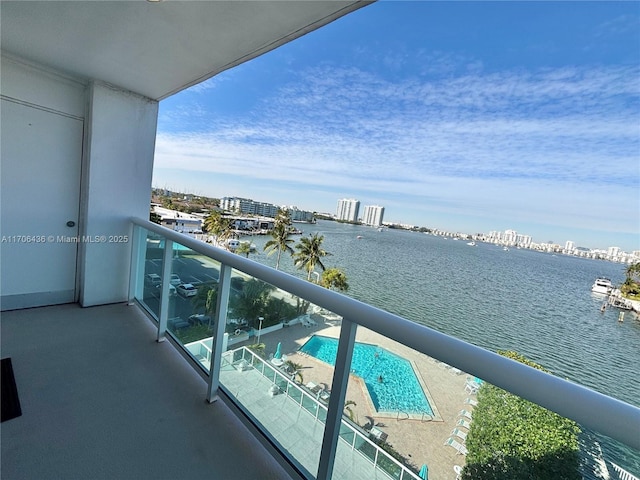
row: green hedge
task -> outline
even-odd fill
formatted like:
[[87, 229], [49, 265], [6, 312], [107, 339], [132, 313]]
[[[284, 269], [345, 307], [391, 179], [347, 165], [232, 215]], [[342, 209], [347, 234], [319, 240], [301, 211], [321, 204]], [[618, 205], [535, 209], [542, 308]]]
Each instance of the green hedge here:
[[[473, 413], [473, 419], [466, 443], [468, 453], [462, 476], [463, 480], [517, 480], [521, 479], [552, 480], [579, 480], [578, 434], [580, 431], [576, 423], [530, 402], [489, 384], [483, 384], [477, 395], [478, 404]], [[541, 370], [545, 369], [514, 352], [498, 352], [512, 359]]]

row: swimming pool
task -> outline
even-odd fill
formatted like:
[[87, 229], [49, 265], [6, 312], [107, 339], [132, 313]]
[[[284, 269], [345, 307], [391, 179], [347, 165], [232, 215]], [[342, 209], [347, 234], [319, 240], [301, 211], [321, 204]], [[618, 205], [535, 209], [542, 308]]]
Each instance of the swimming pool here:
[[[352, 359], [351, 372], [363, 379], [375, 408], [379, 412], [403, 412], [411, 414], [425, 414], [433, 415], [432, 409], [417, 378], [410, 362], [403, 358], [375, 345], [356, 342]], [[299, 350], [334, 367], [338, 343], [337, 339], [318, 335], [313, 335]]]

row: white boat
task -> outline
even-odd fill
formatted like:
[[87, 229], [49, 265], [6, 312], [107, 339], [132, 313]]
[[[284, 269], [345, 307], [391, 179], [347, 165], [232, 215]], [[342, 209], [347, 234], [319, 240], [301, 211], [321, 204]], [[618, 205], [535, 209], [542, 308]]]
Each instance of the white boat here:
[[476, 246], [476, 243], [473, 241], [469, 242], [468, 241], [467, 245], [472, 246]]
[[592, 287], [591, 292], [595, 293], [607, 295], [611, 293], [613, 286], [610, 279], [602, 277], [596, 279]]

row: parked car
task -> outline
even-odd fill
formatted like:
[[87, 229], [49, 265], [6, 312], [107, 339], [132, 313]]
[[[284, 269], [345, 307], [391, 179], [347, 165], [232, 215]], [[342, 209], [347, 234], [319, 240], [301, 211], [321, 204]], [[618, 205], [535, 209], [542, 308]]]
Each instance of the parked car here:
[[[174, 296], [177, 294], [177, 290], [175, 286], [171, 284], [169, 284], [169, 295]], [[158, 289], [159, 291], [162, 287], [162, 284], [155, 285]]]
[[144, 277], [144, 281], [145, 285], [153, 286], [157, 286], [161, 285], [162, 281], [160, 275], [151, 273], [152, 274], [145, 274]]
[[187, 328], [191, 325], [186, 321], [179, 317], [174, 317], [169, 319], [168, 320], [167, 325], [169, 329], [169, 330], [174, 331], [185, 328]]
[[179, 276], [176, 274], [171, 274], [170, 279], [170, 281], [171, 285], [176, 286], [177, 286], [183, 283]]
[[207, 315], [201, 314], [195, 314], [188, 317], [189, 323], [192, 325], [208, 325], [211, 321], [211, 317]]
[[184, 283], [177, 286], [177, 293], [184, 297], [189, 297], [194, 296], [197, 294], [197, 290], [192, 284], [188, 283]]

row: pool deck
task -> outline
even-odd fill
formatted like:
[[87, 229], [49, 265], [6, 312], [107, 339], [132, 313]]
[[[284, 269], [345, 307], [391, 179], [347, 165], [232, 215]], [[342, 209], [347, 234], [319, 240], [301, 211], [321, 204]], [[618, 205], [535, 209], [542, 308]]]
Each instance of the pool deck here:
[[[372, 422], [378, 424], [378, 428], [388, 435], [387, 442], [411, 460], [419, 468], [424, 462], [428, 465], [430, 478], [452, 480], [456, 478], [454, 465], [464, 466], [465, 457], [449, 446], [444, 445], [458, 421], [460, 409], [470, 411], [474, 408], [464, 402], [468, 397], [476, 398], [465, 391], [466, 374], [455, 370], [431, 358], [369, 330], [359, 327], [356, 336], [358, 342], [375, 344], [403, 357], [411, 362], [434, 413], [434, 419], [411, 418], [408, 414], [380, 413], [375, 411], [364, 382], [358, 377], [351, 374], [347, 390], [346, 400], [355, 402], [356, 406], [351, 406], [355, 421], [362, 426]], [[281, 350], [287, 359], [302, 365], [303, 384], [311, 382], [331, 390], [333, 367], [297, 350], [314, 334], [338, 338], [341, 327], [325, 323], [324, 317], [315, 313], [312, 317], [318, 325], [309, 328], [299, 324], [260, 336], [267, 356], [275, 352], [278, 342], [282, 344]]]

